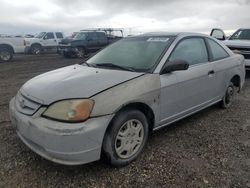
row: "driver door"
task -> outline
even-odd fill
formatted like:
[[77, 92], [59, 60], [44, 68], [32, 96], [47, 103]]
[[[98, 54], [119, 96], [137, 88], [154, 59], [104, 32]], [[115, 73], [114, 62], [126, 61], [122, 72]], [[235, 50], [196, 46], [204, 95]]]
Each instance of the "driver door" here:
[[58, 46], [57, 45], [57, 41], [55, 37], [53, 32], [50, 32], [46, 33], [46, 34], [43, 39], [44, 39], [43, 42], [43, 46], [50, 47]]
[[215, 88], [216, 86], [216, 79], [214, 75], [214, 67], [213, 63], [209, 62], [207, 49], [204, 38], [200, 37], [193, 37], [191, 38], [185, 38], [180, 41], [174, 49], [169, 57], [168, 61], [178, 60], [186, 60], [189, 64], [189, 69], [182, 71], [176, 71], [169, 73], [160, 75], [161, 88], [160, 119], [160, 125], [168, 124], [185, 116], [197, 111], [211, 103], [215, 100], [216, 92]]

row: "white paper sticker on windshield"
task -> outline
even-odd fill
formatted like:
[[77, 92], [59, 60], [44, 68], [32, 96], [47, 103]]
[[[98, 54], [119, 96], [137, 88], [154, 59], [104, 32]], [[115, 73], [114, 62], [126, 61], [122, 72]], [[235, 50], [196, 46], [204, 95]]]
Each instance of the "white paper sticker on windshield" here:
[[166, 42], [170, 39], [169, 38], [163, 37], [153, 37], [155, 38], [150, 38], [146, 41], [151, 42]]

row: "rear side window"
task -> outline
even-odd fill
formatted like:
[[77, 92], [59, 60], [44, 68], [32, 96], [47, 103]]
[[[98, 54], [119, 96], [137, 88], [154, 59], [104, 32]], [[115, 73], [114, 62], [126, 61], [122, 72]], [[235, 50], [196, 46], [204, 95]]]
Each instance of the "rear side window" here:
[[56, 37], [62, 39], [63, 38], [63, 34], [59, 32], [56, 32]]
[[171, 61], [176, 60], [184, 60], [188, 62], [190, 64], [188, 65], [193, 65], [197, 64], [204, 63], [208, 62], [208, 55], [207, 50], [204, 39], [202, 38], [189, 38], [181, 41], [174, 50], [171, 55], [169, 60]]
[[210, 47], [212, 53], [213, 59], [213, 60], [217, 60], [225, 58], [229, 56], [229, 54], [225, 51], [223, 47], [221, 46], [216, 42], [214, 40], [208, 39], [208, 43]]

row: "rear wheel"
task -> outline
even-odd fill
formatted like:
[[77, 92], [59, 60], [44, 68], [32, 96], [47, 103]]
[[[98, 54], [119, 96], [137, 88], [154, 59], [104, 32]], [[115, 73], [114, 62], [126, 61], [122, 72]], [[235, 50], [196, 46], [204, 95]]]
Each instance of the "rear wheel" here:
[[31, 54], [36, 55], [37, 55], [41, 54], [42, 50], [42, 46], [38, 44], [35, 44], [31, 46]]
[[0, 61], [4, 62], [8, 62], [8, 61], [12, 60], [13, 56], [13, 51], [11, 49], [5, 48], [0, 48]]
[[220, 106], [225, 109], [229, 108], [232, 104], [234, 99], [235, 91], [235, 87], [233, 83], [231, 81], [230, 83], [222, 100], [220, 103]]
[[137, 110], [130, 109], [123, 111], [116, 116], [108, 130], [105, 136], [103, 144], [103, 152], [109, 163], [114, 166], [123, 166], [128, 164], [134, 160], [139, 156], [143, 149], [147, 141], [148, 135], [148, 123], [146, 118], [144, 114]]

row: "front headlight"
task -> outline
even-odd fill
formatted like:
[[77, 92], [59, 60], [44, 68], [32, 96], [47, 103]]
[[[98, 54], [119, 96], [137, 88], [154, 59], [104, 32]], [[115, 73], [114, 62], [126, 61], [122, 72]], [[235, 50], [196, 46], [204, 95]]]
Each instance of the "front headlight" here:
[[49, 106], [47, 110], [43, 113], [43, 116], [49, 118], [61, 121], [74, 122], [80, 122], [85, 120], [89, 118], [90, 115], [94, 105], [94, 101], [89, 99], [73, 99], [71, 100], [65, 100], [57, 102]]

